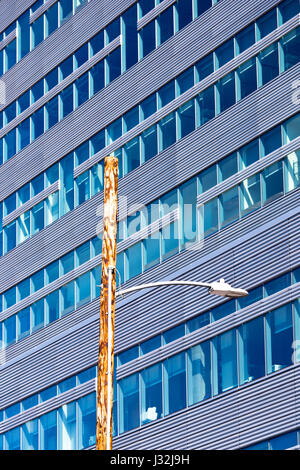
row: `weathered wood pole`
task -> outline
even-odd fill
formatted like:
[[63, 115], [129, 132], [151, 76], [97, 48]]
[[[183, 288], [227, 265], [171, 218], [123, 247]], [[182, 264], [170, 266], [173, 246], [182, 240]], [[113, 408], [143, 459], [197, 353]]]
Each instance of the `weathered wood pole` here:
[[98, 363], [97, 394], [97, 417], [96, 440], [96, 450], [112, 450], [113, 408], [113, 379], [114, 357], [114, 334], [115, 312], [116, 266], [117, 242], [117, 197], [118, 175], [118, 159], [113, 156], [105, 157], [104, 172], [104, 196], [103, 229], [102, 264], [101, 281], [100, 316], [99, 356]]

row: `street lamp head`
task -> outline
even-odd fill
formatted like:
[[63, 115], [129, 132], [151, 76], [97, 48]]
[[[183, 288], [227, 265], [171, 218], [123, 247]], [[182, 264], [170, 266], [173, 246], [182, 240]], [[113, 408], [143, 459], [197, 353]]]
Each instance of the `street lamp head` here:
[[234, 298], [239, 297], [243, 297], [248, 295], [248, 293], [245, 289], [235, 288], [226, 283], [224, 279], [220, 279], [220, 281], [212, 282], [209, 291], [210, 294], [218, 295], [220, 296]]

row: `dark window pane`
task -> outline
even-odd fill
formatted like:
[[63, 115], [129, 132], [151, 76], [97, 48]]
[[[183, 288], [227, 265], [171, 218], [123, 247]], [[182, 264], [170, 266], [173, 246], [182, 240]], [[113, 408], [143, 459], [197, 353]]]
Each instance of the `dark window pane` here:
[[178, 109], [179, 125], [178, 133], [179, 133], [178, 137], [179, 139], [184, 137], [195, 129], [195, 100], [193, 99], [182, 106]]
[[44, 37], [44, 15], [42, 15], [31, 25], [32, 39], [32, 48], [34, 48], [43, 41]]
[[73, 14], [73, 0], [60, 0], [61, 12], [61, 23], [62, 23], [68, 20]]
[[159, 108], [163, 107], [164, 106], [170, 102], [175, 99], [175, 80], [172, 80], [172, 81], [168, 83], [159, 89], [158, 93], [159, 101]]
[[208, 325], [210, 322], [210, 316], [209, 312], [206, 312], [188, 321], [187, 324], [188, 333], [192, 333], [194, 331], [203, 327], [204, 326]]
[[16, 129], [13, 129], [13, 130], [6, 134], [4, 142], [4, 160], [7, 160], [14, 156], [16, 153]]
[[35, 84], [31, 89], [31, 102], [33, 103], [37, 101], [38, 99], [44, 95], [44, 80], [41, 80]]
[[44, 107], [42, 107], [39, 111], [35, 112], [32, 116], [32, 128], [31, 141], [35, 140], [37, 138], [44, 133]]
[[94, 95], [104, 87], [104, 62], [103, 60], [99, 62], [90, 70], [92, 82], [91, 87], [91, 94]]
[[155, 49], [155, 21], [152, 21], [145, 26], [145, 27], [140, 30], [141, 46], [141, 58], [145, 57], [148, 54]]
[[18, 114], [20, 114], [26, 109], [30, 106], [30, 93], [31, 92], [27, 91], [18, 98]]
[[217, 184], [217, 165], [213, 165], [200, 173], [199, 178], [199, 190], [200, 194], [210, 189]]
[[140, 17], [144, 16], [145, 15], [151, 10], [155, 7], [155, 0], [141, 0], [139, 1], [140, 13]]
[[48, 103], [47, 102], [45, 107], [46, 109], [46, 118], [45, 129], [49, 129], [58, 122], [58, 96], [53, 97]]
[[45, 15], [46, 21], [46, 37], [53, 33], [58, 27], [58, 2], [57, 2], [53, 5], [47, 10]]
[[282, 160], [266, 168], [263, 172], [263, 200], [264, 204], [270, 202], [275, 199], [283, 195], [283, 167]]
[[175, 412], [186, 407], [186, 374], [185, 353], [180, 353], [164, 361], [165, 381], [165, 403], [164, 414], [167, 415], [171, 413]]
[[85, 44], [75, 52], [75, 69], [78, 68], [85, 63], [88, 59], [88, 45], [87, 43]]
[[274, 78], [279, 74], [278, 50], [278, 45], [279, 44], [275, 43], [263, 51], [259, 54], [260, 66], [260, 73], [261, 75], [259, 84], [262, 86], [264, 85]]
[[280, 291], [291, 285], [291, 273], [287, 273], [283, 275], [272, 280], [268, 282], [264, 285], [266, 295], [268, 296]]
[[193, 17], [193, 4], [192, 0], [178, 0], [176, 5], [178, 14], [178, 28], [179, 30], [183, 28], [185, 26], [192, 21]]
[[176, 340], [185, 335], [185, 324], [181, 324], [163, 333], [163, 340], [164, 344], [167, 344], [171, 342]]
[[237, 153], [236, 152], [232, 154], [221, 160], [218, 165], [219, 167], [219, 176], [220, 182], [225, 180], [234, 174], [237, 173], [238, 169]]
[[146, 161], [148, 160], [158, 153], [157, 136], [157, 126], [155, 125], [143, 132], [142, 137], [142, 161]]
[[213, 73], [214, 69], [213, 60], [213, 54], [211, 53], [196, 63], [196, 81], [198, 82], [202, 80], [212, 73]]
[[211, 86], [198, 95], [198, 99], [197, 97], [198, 102], [199, 112], [200, 116], [199, 116], [197, 121], [197, 125], [201, 125], [200, 126], [204, 124], [215, 116], [215, 105], [214, 90], [214, 86]]
[[279, 5], [279, 9], [282, 21], [280, 22], [282, 23], [286, 22], [300, 12], [300, 5], [299, 0], [288, 0], [281, 2]]
[[30, 141], [30, 118], [28, 118], [22, 122], [18, 127], [18, 150], [20, 150], [24, 148], [25, 146], [29, 145]]
[[59, 67], [60, 71], [60, 81], [64, 80], [67, 77], [73, 72], [73, 56], [71, 55], [61, 63]]
[[105, 147], [105, 132], [103, 131], [101, 131], [95, 135], [91, 138], [91, 145], [92, 149], [91, 150], [93, 156], [95, 154]]
[[216, 321], [223, 318], [232, 313], [235, 312], [236, 308], [235, 307], [235, 300], [231, 300], [219, 306], [215, 307], [211, 310], [212, 314], [212, 321]]
[[239, 199], [238, 188], [237, 186], [227, 191], [220, 196], [220, 217], [221, 227], [224, 227], [238, 219], [239, 215]]
[[65, 118], [67, 115], [73, 111], [73, 85], [70, 85], [70, 86], [66, 88], [61, 92], [60, 96], [61, 100], [62, 110], [61, 118]]
[[141, 104], [141, 119], [144, 120], [151, 115], [156, 112], [157, 108], [156, 101], [156, 94], [154, 93], [144, 100]]
[[282, 126], [277, 126], [266, 133], [262, 135], [261, 139], [262, 149], [262, 155], [263, 157], [274, 151], [282, 146], [281, 127]]
[[195, 15], [199, 16], [205, 11], [211, 7], [212, 5], [212, 0], [197, 0], [196, 4], [197, 6], [197, 14]]
[[231, 39], [226, 42], [217, 48], [215, 52], [216, 56], [216, 68], [220, 68], [221, 67], [232, 59], [234, 58], [234, 42], [232, 37]]
[[237, 386], [237, 355], [236, 332], [234, 329], [216, 337], [214, 341], [215, 342], [216, 360], [216, 373], [215, 394], [224, 392]]
[[104, 46], [104, 34], [103, 30], [102, 30], [90, 40], [91, 49], [92, 53], [92, 57], [94, 55], [101, 50]]
[[137, 105], [136, 107], [127, 112], [123, 117], [124, 127], [124, 132], [126, 132], [133, 128], [134, 127], [139, 123], [139, 108]]
[[176, 141], [176, 119], [175, 112], [173, 112], [161, 120], [159, 124], [160, 128], [160, 151], [161, 151], [167, 148], [171, 145]]
[[124, 170], [125, 174], [131, 171], [140, 165], [140, 160], [139, 143], [139, 139], [138, 137], [128, 142], [124, 147]]
[[139, 346], [135, 346], [131, 348], [118, 354], [118, 364], [119, 366], [129, 362], [139, 357]]
[[255, 43], [255, 23], [251, 24], [236, 35], [237, 53], [239, 54], [241, 53]]
[[190, 68], [177, 77], [176, 82], [177, 80], [177, 95], [181, 95], [182, 94], [189, 89], [193, 87], [194, 83], [194, 67], [190, 67]]
[[107, 60], [109, 78], [109, 82], [113, 81], [116, 78], [121, 74], [121, 48], [119, 47], [109, 55], [106, 60]]
[[247, 306], [260, 300], [263, 298], [263, 290], [262, 286], [257, 286], [259, 287], [250, 290], [248, 296], [241, 298], [238, 299], [238, 305], [240, 309], [247, 307]]
[[240, 327], [240, 342], [239, 346], [240, 368], [240, 382], [241, 384], [249, 382], [265, 375], [265, 364], [264, 341], [264, 317], [260, 317], [245, 324]]
[[299, 27], [284, 36], [281, 42], [283, 53], [283, 69], [284, 71], [288, 69], [298, 63], [300, 59], [300, 29]]
[[261, 39], [271, 32], [275, 30], [277, 26], [277, 13], [276, 8], [274, 8], [268, 13], [263, 16], [259, 19], [257, 21], [258, 39]]
[[239, 152], [241, 161], [241, 165], [242, 167], [246, 167], [250, 165], [259, 159], [259, 142], [257, 138], [255, 141], [251, 142], [245, 146], [241, 148]]
[[267, 333], [268, 342], [267, 346], [270, 353], [270, 361], [268, 365], [268, 371], [269, 373], [277, 371], [292, 364], [293, 356], [292, 352], [293, 336], [293, 325], [291, 304], [287, 304], [267, 314], [268, 328], [268, 335]]
[[128, 69], [138, 61], [138, 39], [137, 26], [136, 28], [137, 22], [137, 4], [135, 4], [130, 8], [126, 12], [122, 14], [123, 28], [125, 39], [125, 47], [126, 51], [125, 60], [125, 69]]
[[210, 201], [204, 204], [204, 211], [201, 222], [200, 229], [200, 237], [203, 233], [204, 238], [214, 233], [218, 230], [218, 198], [215, 198]]
[[238, 68], [238, 99], [242, 99], [257, 89], [257, 79], [256, 62], [256, 58], [251, 59], [244, 64]]
[[297, 431], [293, 431], [293, 432], [288, 433], [270, 440], [270, 446], [271, 450], [285, 450], [294, 447], [296, 447], [298, 443], [297, 435]]
[[88, 73], [86, 73], [77, 79], [75, 83], [76, 93], [76, 105], [79, 106], [85, 102], [89, 99], [89, 77]]
[[235, 95], [235, 77], [234, 73], [230, 73], [218, 82], [219, 102], [218, 111], [221, 112], [225, 111], [226, 109], [234, 104], [236, 100]]
[[105, 27], [106, 31], [108, 43], [112, 41], [117, 37], [120, 35], [120, 19], [119, 17], [116, 19], [107, 26]]
[[173, 36], [174, 32], [173, 11], [173, 7], [171, 6], [161, 14], [159, 15], [157, 20], [159, 29], [159, 44], [161, 44]]
[[46, 75], [45, 80], [45, 90], [46, 92], [50, 90], [55, 86], [58, 84], [58, 67], [57, 67], [54, 69]]

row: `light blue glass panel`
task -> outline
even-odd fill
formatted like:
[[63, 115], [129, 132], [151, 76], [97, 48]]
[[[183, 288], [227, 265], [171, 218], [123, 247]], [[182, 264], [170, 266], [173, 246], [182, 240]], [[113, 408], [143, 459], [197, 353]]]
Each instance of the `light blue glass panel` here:
[[195, 129], [196, 125], [195, 120], [195, 100], [193, 99], [186, 103], [178, 109], [178, 139], [180, 139], [184, 137]]
[[249, 291], [248, 296], [243, 297], [238, 299], [238, 308], [241, 309], [247, 307], [247, 306], [260, 300], [263, 298], [263, 286], [259, 286]]
[[262, 172], [263, 180], [263, 203], [266, 204], [283, 195], [284, 188], [283, 187], [283, 162], [279, 161], [268, 167]]
[[268, 373], [274, 372], [279, 370], [292, 364], [293, 354], [292, 344], [293, 342], [293, 325], [291, 304], [288, 304], [273, 311], [266, 315], [267, 321], [267, 363]]
[[220, 218], [221, 228], [233, 222], [239, 218], [239, 192], [237, 186], [227, 191], [220, 196]]
[[77, 278], [76, 283], [76, 307], [78, 308], [83, 305], [91, 301], [91, 285], [90, 272], [88, 272], [84, 274]]
[[259, 159], [259, 140], [257, 139], [242, 147], [239, 151], [241, 168], [244, 168], [250, 165]]
[[217, 85], [217, 91], [218, 89], [217, 98], [218, 96], [217, 105], [217, 113], [220, 113], [224, 111], [229, 107], [233, 105], [236, 101], [235, 90], [235, 74], [232, 72], [220, 80]]
[[16, 303], [16, 286], [13, 287], [5, 292], [4, 295], [4, 309], [8, 309], [9, 308]]
[[167, 344], [171, 342], [176, 340], [185, 335], [185, 324], [182, 324], [164, 332], [163, 337], [163, 344]]
[[175, 254], [179, 251], [179, 239], [178, 226], [178, 222], [175, 222], [163, 228], [161, 232], [162, 234], [162, 258], [165, 259]]
[[59, 261], [57, 260], [49, 265], [45, 268], [46, 274], [46, 284], [48, 284], [58, 279], [59, 275]]
[[242, 182], [240, 187], [241, 205], [241, 215], [242, 217], [253, 211], [261, 206], [261, 195], [260, 174], [257, 174], [250, 177]]
[[37, 405], [38, 403], [38, 394], [35, 394], [23, 400], [22, 401], [22, 411], [24, 411], [33, 407]]
[[62, 201], [61, 202], [61, 216], [74, 208], [74, 181], [73, 177], [74, 161], [73, 152], [62, 159], [60, 164], [61, 166], [61, 180], [62, 184], [61, 197]]
[[77, 267], [86, 262], [89, 261], [89, 260], [91, 256], [90, 245], [90, 241], [87, 242], [79, 246], [76, 250], [76, 267]]
[[213, 165], [200, 173], [199, 178], [199, 194], [200, 194], [210, 189], [217, 184], [217, 165]]
[[299, 151], [293, 152], [286, 157], [285, 162], [285, 187], [287, 192], [292, 190], [296, 188], [300, 185], [300, 149]]
[[140, 421], [139, 404], [139, 374], [134, 374], [119, 381], [119, 419], [120, 433], [128, 431], [134, 428], [139, 426]]
[[300, 55], [299, 51], [300, 45], [300, 29], [299, 27], [283, 37], [281, 41], [282, 53], [281, 70], [284, 71], [288, 69], [298, 63], [300, 59]]
[[242, 325], [239, 330], [239, 361], [240, 369], [239, 378], [240, 384], [247, 383], [265, 375], [265, 363], [264, 340], [264, 317], [260, 317]]
[[30, 421], [22, 425], [22, 450], [38, 450], [38, 419], [37, 419]]
[[256, 59], [252, 58], [238, 68], [237, 75], [237, 99], [239, 100], [244, 98], [257, 89], [257, 74]]
[[123, 119], [124, 132], [126, 132], [133, 128], [134, 127], [139, 123], [139, 106], [137, 106], [135, 107], [126, 113], [124, 114]]
[[236, 332], [234, 329], [229, 331], [213, 339], [214, 347], [213, 371], [214, 381], [214, 395], [221, 393], [237, 386], [237, 355]]
[[79, 106], [85, 102], [89, 99], [89, 74], [87, 71], [86, 73], [80, 76], [75, 82], [75, 108]]
[[44, 228], [44, 202], [42, 202], [37, 205], [31, 210], [31, 234], [33, 235], [38, 232]]
[[232, 59], [234, 58], [234, 42], [233, 38], [231, 38], [215, 50], [216, 64], [216, 69], [220, 68], [221, 67]]
[[125, 282], [125, 268], [124, 264], [125, 260], [125, 253], [123, 252], [117, 254], [117, 264], [116, 269], [117, 267], [117, 276], [116, 281], [117, 279], [117, 285], [119, 286]]
[[138, 345], [129, 349], [118, 354], [118, 365], [120, 366], [129, 362], [139, 357], [139, 347]]
[[59, 290], [57, 290], [49, 294], [46, 298], [46, 324], [50, 323], [58, 319], [59, 317]]
[[201, 328], [204, 326], [208, 325], [210, 322], [210, 312], [206, 312], [192, 319], [187, 321], [187, 334], [191, 333], [196, 330]]
[[127, 143], [124, 147], [124, 173], [126, 174], [132, 171], [140, 165], [140, 152], [139, 137], [136, 137]]
[[4, 138], [4, 161], [8, 160], [13, 157], [16, 153], [16, 128], [6, 134]]
[[17, 427], [5, 433], [5, 450], [20, 450], [20, 429], [21, 428]]
[[185, 353], [183, 352], [165, 360], [164, 363], [164, 416], [177, 411], [186, 407], [186, 372]]
[[153, 94], [149, 96], [140, 104], [141, 114], [141, 121], [145, 120], [146, 119], [151, 115], [156, 112], [157, 108], [157, 106], [156, 93], [153, 93]]
[[58, 96], [56, 96], [48, 102], [46, 103], [45, 108], [45, 130], [49, 129], [53, 126], [59, 121], [58, 108]]
[[44, 326], [44, 299], [42, 299], [32, 304], [31, 309], [31, 319], [32, 331], [36, 331]]
[[105, 147], [105, 129], [96, 134], [90, 139], [91, 143], [91, 154], [92, 156], [101, 150]]
[[4, 229], [4, 253], [6, 253], [11, 250], [16, 246], [16, 221], [14, 221], [6, 226]]
[[143, 241], [143, 270], [149, 269], [160, 262], [160, 232], [155, 232]]
[[215, 101], [214, 86], [211, 86], [199, 94], [197, 98], [198, 107], [197, 114], [197, 127], [198, 127], [204, 124], [215, 116]]
[[159, 124], [160, 133], [159, 134], [159, 150], [161, 151], [167, 148], [171, 145], [176, 141], [176, 116], [174, 111], [160, 121]]
[[10, 406], [5, 409], [5, 418], [8, 419], [14, 416], [15, 416], [21, 412], [20, 402], [19, 404], [19, 402]]
[[13, 315], [5, 320], [4, 323], [4, 347], [8, 347], [10, 345], [15, 343], [16, 341], [16, 315]]
[[141, 154], [142, 162], [144, 162], [148, 160], [154, 156], [158, 153], [157, 129], [157, 125], [155, 124], [148, 129], [143, 132], [141, 138], [142, 147], [141, 148]]
[[264, 284], [265, 294], [265, 296], [269, 296], [286, 288], [291, 285], [291, 273], [289, 272], [274, 279]]
[[18, 282], [17, 289], [17, 301], [20, 301], [30, 295], [30, 278], [26, 278], [28, 279], [25, 279], [19, 283]]
[[122, 118], [119, 118], [110, 125], [108, 126], [107, 131], [107, 136], [108, 140], [107, 144], [109, 144], [113, 142], [119, 138], [122, 134]]
[[78, 382], [80, 384], [82, 384], [95, 378], [97, 374], [96, 366], [93, 366], [77, 374]]
[[282, 146], [281, 126], [278, 126], [265, 133], [261, 136], [261, 152], [262, 158]]
[[76, 192], [76, 204], [77, 206], [81, 204], [90, 198], [90, 172], [86, 171], [76, 178], [76, 187], [77, 191]]
[[162, 343], [161, 339], [161, 335], [158, 335], [140, 344], [140, 354], [141, 356], [150, 352], [161, 347]]
[[61, 275], [67, 274], [69, 272], [74, 269], [74, 251], [71, 251], [71, 252], [65, 255], [60, 259], [61, 263]]
[[30, 334], [30, 308], [28, 307], [18, 312], [17, 317], [17, 334], [18, 340], [22, 339]]
[[60, 407], [58, 415], [58, 449], [63, 450], [76, 450], [76, 402], [71, 402]]
[[58, 394], [64, 393], [65, 392], [75, 387], [76, 387], [76, 376], [72, 376], [64, 380], [58, 384]]
[[298, 113], [291, 118], [287, 121], [285, 122], [284, 127], [284, 136], [285, 136], [284, 140], [284, 144], [286, 144], [297, 138], [300, 134], [300, 113]]
[[103, 162], [101, 162], [96, 165], [94, 165], [91, 169], [91, 197], [92, 197], [103, 189], [104, 181], [104, 173]]
[[57, 190], [54, 194], [53, 192], [50, 196], [49, 195], [45, 202], [46, 206], [45, 208], [46, 210], [46, 221], [45, 219], [46, 226], [48, 226], [59, 218], [59, 193]]
[[43, 402], [48, 400], [56, 396], [57, 394], [57, 385], [56, 385], [49, 387], [40, 393], [40, 402], [43, 403]]
[[204, 204], [204, 209], [200, 210], [199, 219], [200, 217], [199, 226], [199, 234], [200, 240], [204, 235], [204, 238], [214, 233], [218, 230], [219, 223], [218, 208], [218, 198], [215, 198], [210, 201]]
[[162, 417], [163, 416], [162, 409], [162, 364], [157, 364], [153, 366], [143, 370], [141, 373], [141, 424], [145, 424], [153, 421]]
[[31, 292], [32, 294], [37, 291], [43, 287], [44, 287], [44, 270], [41, 270], [31, 276]]
[[208, 398], [211, 396], [211, 369], [210, 346], [210, 342], [208, 341], [200, 344], [188, 350], [188, 404], [189, 406]]
[[277, 28], [277, 13], [276, 8], [273, 8], [272, 10], [258, 19], [256, 23], [257, 25], [258, 40], [262, 39], [264, 37], [268, 34], [273, 31]]
[[235, 312], [236, 308], [235, 301], [234, 299], [231, 300], [226, 302], [218, 306], [214, 307], [211, 311], [212, 321], [216, 321], [223, 318], [232, 313]]
[[236, 173], [237, 173], [238, 169], [237, 153], [236, 152], [219, 161], [218, 165], [219, 173], [219, 182], [221, 182], [225, 180]]
[[95, 427], [96, 419], [96, 393], [91, 394], [87, 395], [82, 398], [78, 400], [78, 408], [79, 420], [78, 425], [79, 433], [78, 431], [79, 439], [79, 449], [87, 448], [94, 445], [96, 442], [96, 425]]
[[56, 410], [41, 416], [40, 421], [40, 450], [57, 450], [57, 412]]
[[67, 314], [74, 310], [75, 306], [75, 281], [71, 281], [71, 282], [61, 287], [60, 292], [61, 290], [61, 314], [62, 316]]
[[126, 256], [127, 260], [126, 265], [127, 265], [126, 274], [126, 280], [130, 279], [138, 275], [142, 272], [142, 245], [141, 243], [137, 243], [131, 247], [126, 250]]

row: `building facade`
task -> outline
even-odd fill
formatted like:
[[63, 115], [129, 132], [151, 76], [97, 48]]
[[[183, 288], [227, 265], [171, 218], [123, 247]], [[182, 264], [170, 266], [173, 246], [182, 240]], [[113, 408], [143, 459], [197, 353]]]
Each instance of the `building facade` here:
[[103, 158], [113, 152], [119, 158], [119, 197], [117, 285], [128, 286], [159, 280], [225, 281], [249, 291], [247, 298], [227, 300], [209, 295], [204, 288], [172, 287], [142, 291], [122, 298], [116, 302], [114, 413], [114, 449], [279, 449], [300, 447], [299, 389], [300, 375], [299, 163], [300, 159], [300, 0], [241, 0], [114, 0], [47, 0], [1, 0], [0, 9], [0, 449], [94, 449], [96, 429], [96, 367], [98, 355], [103, 185]]

